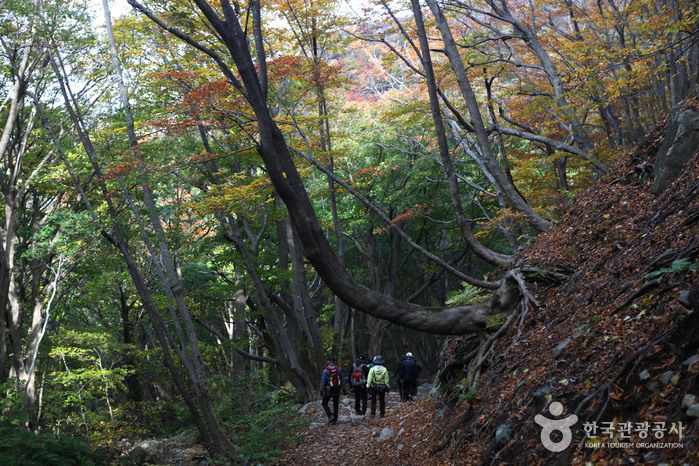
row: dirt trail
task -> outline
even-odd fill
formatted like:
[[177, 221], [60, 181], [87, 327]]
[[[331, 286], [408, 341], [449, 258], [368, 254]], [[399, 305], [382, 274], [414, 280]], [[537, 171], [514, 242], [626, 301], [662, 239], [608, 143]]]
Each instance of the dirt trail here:
[[[397, 392], [389, 392], [386, 401], [386, 415], [383, 419], [378, 416], [378, 402], [376, 416], [372, 418], [367, 412], [367, 416], [359, 416], [354, 411], [354, 398], [350, 395], [341, 397], [338, 420], [335, 425], [328, 425], [326, 416], [318, 400], [307, 408], [306, 414], [311, 417], [311, 423], [300, 435], [301, 445], [282, 459], [277, 465], [304, 465], [329, 464], [329, 454], [334, 455], [343, 465], [364, 464], [390, 464], [396, 456], [386, 457], [385, 447], [389, 444], [393, 446], [392, 450], [398, 455], [403, 447], [401, 441], [414, 441], [413, 436], [408, 436], [408, 432], [413, 430], [415, 419], [421, 412], [426, 413], [427, 404], [433, 403], [426, 400], [426, 390], [422, 390], [415, 401], [401, 402]], [[395, 435], [384, 442], [379, 440], [384, 429], [391, 429]], [[427, 422], [431, 421], [433, 415], [430, 414]]]

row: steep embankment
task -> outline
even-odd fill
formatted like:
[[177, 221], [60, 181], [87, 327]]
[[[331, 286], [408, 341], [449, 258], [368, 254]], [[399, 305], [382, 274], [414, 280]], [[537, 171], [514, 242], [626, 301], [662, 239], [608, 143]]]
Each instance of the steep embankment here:
[[[344, 464], [532, 464], [596, 462], [617, 464], [670, 462], [676, 464], [698, 462], [697, 417], [699, 397], [699, 288], [695, 272], [699, 247], [699, 155], [696, 142], [689, 145], [688, 159], [677, 178], [661, 194], [653, 194], [655, 157], [668, 132], [675, 138], [676, 130], [663, 125], [652, 132], [642, 144], [617, 163], [603, 179], [576, 200], [575, 205], [553, 229], [535, 239], [522, 254], [519, 265], [540, 269], [541, 276], [528, 284], [540, 307], [530, 303], [496, 343], [476, 390], [464, 394], [465, 357], [476, 341], [468, 337], [453, 339], [442, 355], [443, 366], [451, 368], [440, 377], [451, 384], [436, 400], [423, 400], [411, 405], [396, 405], [385, 419], [371, 421], [371, 427], [388, 427], [400, 434], [382, 442], [347, 422], [332, 426], [317, 426], [306, 443], [285, 459], [290, 464], [313, 464], [327, 460], [327, 448], [338, 447], [346, 452], [337, 459]], [[572, 443], [560, 453], [551, 452], [543, 445], [535, 415], [562, 420], [574, 413], [579, 418], [571, 428]], [[699, 104], [694, 97], [681, 107], [696, 119]], [[558, 418], [548, 410], [552, 402], [560, 402], [565, 410]], [[567, 280], [545, 280], [549, 271], [568, 276]], [[593, 449], [588, 442], [588, 434], [607, 445]], [[687, 134], [680, 134], [676, 145], [687, 141]], [[555, 432], [551, 440], [556, 443], [563, 438]], [[329, 444], [318, 439], [334, 439]]]

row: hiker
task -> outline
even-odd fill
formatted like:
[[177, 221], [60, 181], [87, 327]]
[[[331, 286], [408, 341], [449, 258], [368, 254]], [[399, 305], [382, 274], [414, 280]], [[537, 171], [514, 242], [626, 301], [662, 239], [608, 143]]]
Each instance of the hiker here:
[[400, 397], [400, 402], [406, 401], [403, 396], [404, 394], [403, 385], [400, 378], [400, 368], [402, 364], [405, 360], [406, 359], [405, 355], [402, 355], [399, 360], [398, 367], [393, 377], [394, 378], [396, 379], [396, 384], [398, 388], [398, 392]]
[[[367, 394], [369, 399], [374, 399], [376, 398], [376, 394], [374, 390], [369, 386], [367, 384]], [[369, 362], [367, 366], [370, 372], [374, 365], [375, 365], [374, 361], [376, 357], [372, 357]]]
[[368, 395], [366, 385], [369, 369], [365, 355], [360, 355], [357, 360], [353, 365], [350, 375], [350, 384], [354, 392], [355, 400], [355, 412], [359, 415], [366, 415]]
[[[335, 364], [335, 359], [332, 355], [327, 358], [327, 365], [324, 369], [322, 376], [320, 387], [320, 394], [322, 398], [322, 406], [328, 417], [328, 424], [333, 425], [338, 421], [339, 398], [341, 393], [343, 393], [344, 378], [340, 367]], [[328, 404], [332, 398], [333, 404], [333, 412], [330, 411]]]
[[385, 417], [385, 398], [389, 389], [390, 377], [388, 371], [384, 366], [384, 359], [379, 355], [373, 359], [374, 366], [370, 370], [367, 377], [367, 387], [373, 390], [373, 393], [371, 397], [371, 417], [374, 417], [376, 413], [376, 404], [377, 398], [379, 399], [380, 409], [380, 417]]
[[415, 359], [412, 353], [408, 352], [406, 355], [406, 359], [400, 364], [399, 371], [399, 379], [403, 391], [401, 398], [405, 401], [412, 401], [417, 394], [417, 381], [421, 368]]

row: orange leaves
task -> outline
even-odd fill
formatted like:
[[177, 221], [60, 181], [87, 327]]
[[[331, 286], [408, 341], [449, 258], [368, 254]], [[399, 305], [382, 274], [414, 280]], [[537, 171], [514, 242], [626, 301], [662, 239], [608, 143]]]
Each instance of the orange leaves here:
[[271, 61], [268, 65], [270, 72], [279, 78], [286, 78], [296, 76], [304, 68], [308, 66], [308, 60], [299, 56], [282, 56]]
[[405, 212], [403, 214], [399, 215], [392, 220], [392, 224], [396, 224], [401, 223], [407, 220], [417, 217], [426, 213], [429, 211], [427, 204], [416, 204], [413, 208], [409, 209]]
[[377, 231], [380, 233], [386, 233], [391, 227], [398, 226], [408, 220], [424, 215], [429, 212], [429, 208], [427, 204], [416, 204], [414, 207], [410, 208], [403, 213], [397, 216], [392, 220], [387, 228], [382, 228]]
[[123, 162], [110, 166], [105, 172], [105, 176], [109, 178], [115, 178], [119, 176], [129, 175], [135, 168], [135, 164], [132, 162]]
[[338, 86], [341, 82], [340, 76], [342, 69], [342, 65], [338, 64], [331, 64], [324, 62], [316, 63], [310, 58], [299, 56], [291, 56], [285, 55], [274, 59], [268, 63], [270, 80], [281, 83], [292, 81], [305, 90], [312, 89], [319, 85], [324, 87], [333, 86]]
[[138, 162], [130, 150], [118, 151], [113, 154], [110, 154], [110, 158], [115, 161], [108, 165], [105, 171], [105, 177], [114, 179], [120, 176], [125, 176], [131, 174], [137, 167]]
[[376, 166], [370, 166], [372, 167], [363, 168], [356, 171], [354, 177], [358, 179], [363, 179], [361, 178], [367, 177], [371, 178], [382, 175], [384, 171], [380, 167]]

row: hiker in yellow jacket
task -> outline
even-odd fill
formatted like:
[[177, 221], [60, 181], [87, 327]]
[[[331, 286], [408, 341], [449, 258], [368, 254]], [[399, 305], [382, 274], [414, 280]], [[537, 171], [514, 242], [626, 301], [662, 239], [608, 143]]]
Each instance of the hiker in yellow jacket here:
[[376, 413], [376, 398], [379, 397], [380, 411], [380, 417], [385, 417], [385, 397], [388, 392], [390, 379], [388, 370], [384, 366], [384, 361], [381, 355], [375, 357], [373, 361], [374, 365], [370, 370], [367, 379], [367, 388], [372, 389], [371, 404], [371, 417], [374, 417]]

